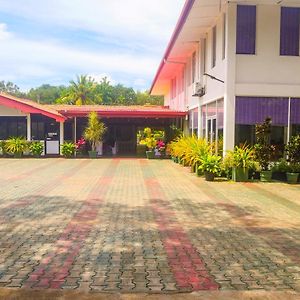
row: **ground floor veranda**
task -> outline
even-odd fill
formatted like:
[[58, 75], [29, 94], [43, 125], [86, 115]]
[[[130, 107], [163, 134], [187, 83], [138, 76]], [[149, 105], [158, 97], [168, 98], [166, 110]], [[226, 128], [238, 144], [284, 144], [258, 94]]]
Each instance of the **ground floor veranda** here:
[[[217, 99], [204, 104], [200, 104], [195, 107], [191, 107], [188, 113], [188, 117], [189, 121], [187, 125], [187, 131], [199, 137], [203, 137], [212, 142], [220, 142], [219, 145], [225, 144], [229, 144], [228, 140], [232, 140], [232, 145], [239, 145], [245, 143], [252, 145], [256, 142], [255, 129], [255, 125], [263, 123], [266, 118], [271, 118], [272, 123], [271, 138], [270, 142], [277, 147], [278, 153], [282, 154], [284, 146], [289, 141], [291, 136], [300, 134], [300, 98], [274, 97], [246, 97], [236, 96], [234, 103], [233, 108], [230, 108], [230, 113], [226, 112], [224, 99]], [[226, 136], [223, 135], [227, 131]], [[228, 115], [232, 116], [230, 119]]]
[[[58, 155], [60, 152], [60, 146], [65, 142], [75, 142], [84, 136], [84, 131], [87, 126], [88, 121], [88, 117], [73, 117], [69, 118], [64, 122], [57, 122], [51, 118], [40, 115], [32, 114], [29, 116], [0, 116], [0, 140], [5, 140], [13, 136], [23, 136], [29, 141], [40, 141], [45, 145], [45, 155]], [[181, 120], [174, 118], [128, 118], [125, 117], [121, 118], [101, 118], [107, 129], [103, 139], [103, 155], [135, 155], [137, 151], [137, 136], [138, 132], [146, 127], [149, 127], [155, 130], [161, 130], [165, 132], [165, 137], [168, 141], [170, 135], [171, 125], [181, 126]], [[87, 144], [86, 148], [89, 149]]]

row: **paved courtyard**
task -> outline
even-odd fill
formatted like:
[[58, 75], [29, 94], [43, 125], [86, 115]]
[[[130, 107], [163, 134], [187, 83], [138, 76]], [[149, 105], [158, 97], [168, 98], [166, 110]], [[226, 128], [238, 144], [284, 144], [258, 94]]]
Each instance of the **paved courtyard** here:
[[264, 184], [258, 183], [207, 182], [190, 173], [188, 169], [165, 160], [122, 159], [78, 160], [56, 159], [1, 159], [0, 204], [0, 288], [72, 290], [102, 292], [134, 292], [139, 293], [160, 292], [167, 293], [203, 291], [207, 290], [238, 291], [254, 290], [300, 292], [300, 187], [281, 183]]

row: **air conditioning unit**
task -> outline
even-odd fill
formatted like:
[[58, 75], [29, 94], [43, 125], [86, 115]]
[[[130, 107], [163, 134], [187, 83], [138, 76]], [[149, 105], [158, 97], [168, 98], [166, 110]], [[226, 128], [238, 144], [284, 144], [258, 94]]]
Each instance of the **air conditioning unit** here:
[[193, 95], [191, 96], [200, 97], [201, 97], [205, 95], [206, 91], [205, 86], [201, 85], [203, 84], [199, 82], [195, 82], [193, 85]]

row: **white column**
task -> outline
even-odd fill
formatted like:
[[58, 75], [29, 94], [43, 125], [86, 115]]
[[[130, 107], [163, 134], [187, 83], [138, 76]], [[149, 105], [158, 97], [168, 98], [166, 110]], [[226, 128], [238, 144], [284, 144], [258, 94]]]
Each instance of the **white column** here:
[[27, 115], [27, 141], [31, 141], [31, 117], [30, 113], [28, 114]]
[[[64, 142], [64, 122], [60, 122], [60, 147]], [[61, 152], [61, 146], [60, 148], [60, 154]]]
[[76, 141], [77, 131], [77, 117], [74, 117], [74, 143], [76, 143], [77, 139]]
[[289, 97], [288, 102], [288, 120], [287, 135], [287, 145], [290, 141], [291, 133], [291, 97]]
[[202, 126], [202, 119], [201, 108], [200, 101], [199, 99], [198, 115], [198, 139], [202, 138], [202, 131], [203, 133]]
[[227, 30], [226, 35], [226, 61], [225, 82], [224, 105], [224, 142], [223, 147], [225, 156], [227, 150], [233, 150], [235, 143], [235, 99], [236, 69], [236, 18], [237, 4], [233, 3], [227, 3], [226, 26]]

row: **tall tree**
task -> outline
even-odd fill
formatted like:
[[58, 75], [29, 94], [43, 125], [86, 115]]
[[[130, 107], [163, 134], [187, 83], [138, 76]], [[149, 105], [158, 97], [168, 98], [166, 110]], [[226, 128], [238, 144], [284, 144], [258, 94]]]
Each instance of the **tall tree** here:
[[0, 81], [0, 92], [2, 92], [15, 96], [20, 97], [24, 97], [25, 94], [21, 92], [19, 87], [15, 84], [14, 83], [9, 81], [5, 82], [6, 81]]
[[164, 97], [162, 96], [154, 96], [150, 95], [148, 91], [143, 92], [139, 91], [137, 91], [136, 94], [136, 104], [139, 105], [143, 105], [147, 104], [154, 105], [163, 105], [164, 103]]
[[52, 86], [48, 84], [44, 84], [39, 87], [30, 89], [30, 90], [27, 94], [27, 98], [34, 100], [41, 103], [50, 104], [55, 103], [57, 99], [61, 97], [62, 93], [66, 90], [66, 86]]
[[62, 95], [57, 101], [58, 103], [69, 104], [81, 105], [92, 104], [98, 104], [102, 103], [102, 99], [100, 94], [96, 93], [96, 89], [97, 85], [94, 80], [86, 75], [77, 76], [77, 81], [70, 81], [70, 86], [64, 91]]
[[96, 89], [96, 93], [100, 94], [102, 99], [102, 103], [105, 105], [109, 105], [113, 103], [113, 92], [114, 88], [111, 84], [107, 77], [103, 77], [100, 82], [100, 83], [97, 84]]

